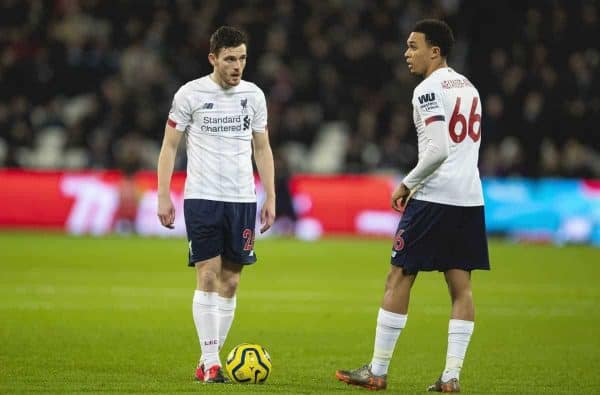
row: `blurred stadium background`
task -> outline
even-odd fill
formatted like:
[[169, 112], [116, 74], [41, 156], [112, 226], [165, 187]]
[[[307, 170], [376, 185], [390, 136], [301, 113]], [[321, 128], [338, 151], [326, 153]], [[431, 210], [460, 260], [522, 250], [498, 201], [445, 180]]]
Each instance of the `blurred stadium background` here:
[[[479, 326], [463, 378], [474, 393], [599, 393], [600, 343], [594, 332], [600, 322], [598, 280], [600, 256], [600, 68], [598, 1], [354, 0], [193, 1], [175, 0], [0, 0], [0, 281], [0, 392], [182, 392], [196, 390], [188, 380], [197, 354], [189, 310], [193, 280], [186, 268], [183, 217], [179, 215], [174, 232], [161, 228], [156, 219], [156, 163], [172, 95], [182, 83], [211, 72], [207, 58], [209, 35], [222, 23], [242, 27], [250, 34], [249, 61], [244, 78], [262, 86], [268, 101], [270, 134], [276, 160], [279, 219], [269, 239], [257, 248], [262, 263], [247, 272], [240, 294], [240, 309], [227, 347], [249, 340], [266, 344], [275, 358], [270, 393], [329, 393], [343, 388], [332, 380], [333, 369], [361, 363], [369, 355], [376, 309], [387, 268], [389, 241], [399, 217], [389, 209], [389, 195], [397, 182], [418, 160], [410, 99], [417, 80], [409, 75], [402, 55], [412, 23], [424, 17], [443, 18], [454, 28], [457, 42], [449, 64], [469, 77], [479, 89], [484, 104], [480, 171], [483, 177], [488, 231], [494, 238], [491, 247], [493, 272], [476, 276], [476, 300], [480, 300]], [[448, 301], [439, 278], [424, 277], [415, 291], [413, 317], [392, 368], [391, 388], [419, 392], [440, 368]], [[181, 214], [185, 153], [178, 156], [172, 194]], [[218, 391], [254, 393], [255, 389], [222, 389]], [[152, 236], [178, 236], [170, 241]]]
[[[271, 138], [277, 163], [279, 197], [280, 231], [315, 239], [322, 234], [390, 234], [397, 219], [387, 209], [388, 189], [417, 162], [417, 154], [410, 100], [416, 81], [407, 71], [403, 56], [406, 38], [414, 21], [426, 16], [444, 18], [455, 30], [457, 41], [450, 65], [469, 76], [479, 88], [484, 104], [480, 173], [485, 177], [488, 225], [490, 232], [543, 241], [600, 243], [599, 183], [600, 167], [600, 72], [598, 5], [597, 1], [523, 1], [483, 2], [467, 0], [413, 1], [122, 1], [110, 2], [93, 0], [27, 1], [0, 1], [0, 165], [7, 169], [78, 171], [93, 171], [83, 186], [64, 187], [66, 172], [48, 179], [48, 173], [1, 172], [6, 186], [0, 196], [7, 204], [43, 198], [28, 184], [48, 186], [45, 198], [56, 202], [45, 207], [45, 212], [1, 213], [0, 225], [70, 229], [77, 233], [103, 233], [115, 228], [153, 234], [153, 219], [135, 211], [153, 212], [151, 174], [139, 173], [155, 168], [166, 117], [174, 91], [183, 83], [211, 72], [207, 58], [209, 36], [221, 23], [241, 26], [251, 34], [250, 59], [245, 76], [266, 90]], [[85, 220], [65, 216], [71, 206], [71, 216], [85, 191], [105, 211], [79, 215], [104, 217], [104, 225], [71, 225]], [[352, 199], [345, 192], [360, 190], [360, 182], [373, 183], [373, 175], [388, 177], [390, 186], [370, 190], [374, 193]], [[309, 179], [306, 174], [359, 175], [352, 180], [342, 177]], [[185, 152], [180, 153], [176, 169], [185, 170]], [[334, 203], [318, 184], [324, 184], [337, 199]], [[121, 184], [119, 176], [103, 173], [114, 170], [126, 176]], [[336, 207], [336, 218], [321, 218], [333, 214], [330, 207]]]

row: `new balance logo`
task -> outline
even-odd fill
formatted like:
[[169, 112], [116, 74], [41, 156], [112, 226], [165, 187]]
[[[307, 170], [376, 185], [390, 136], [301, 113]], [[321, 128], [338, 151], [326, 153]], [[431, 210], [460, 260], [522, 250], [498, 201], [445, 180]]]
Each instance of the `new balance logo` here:
[[422, 104], [428, 102], [436, 101], [435, 100], [435, 94], [433, 93], [426, 93], [428, 94], [421, 95], [418, 99], [419, 103]]
[[201, 108], [204, 109], [213, 109], [214, 105], [214, 103], [207, 102], [203, 104]]
[[248, 130], [250, 126], [250, 117], [247, 115], [245, 115], [243, 121], [243, 130]]

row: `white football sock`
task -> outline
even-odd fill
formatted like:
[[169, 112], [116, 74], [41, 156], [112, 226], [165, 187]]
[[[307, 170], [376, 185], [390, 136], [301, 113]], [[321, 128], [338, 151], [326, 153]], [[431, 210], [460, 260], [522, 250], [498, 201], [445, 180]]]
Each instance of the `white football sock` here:
[[232, 298], [228, 298], [217, 296], [217, 301], [219, 320], [219, 350], [223, 347], [229, 331], [233, 322], [236, 305], [236, 298], [235, 294]]
[[448, 338], [448, 344], [446, 364], [442, 377], [442, 381], [447, 381], [453, 378], [459, 379], [460, 371], [462, 367], [465, 356], [474, 328], [474, 321], [469, 321], [452, 319], [449, 321]]
[[193, 316], [199, 339], [202, 353], [201, 361], [205, 363], [205, 370], [214, 365], [221, 365], [218, 352], [219, 350], [219, 339], [217, 298], [218, 294], [215, 292], [207, 292], [196, 290], [193, 299]]
[[378, 376], [386, 374], [390, 363], [397, 339], [406, 324], [407, 319], [407, 315], [390, 312], [380, 308], [378, 314], [374, 350], [373, 357], [371, 363], [371, 372]]

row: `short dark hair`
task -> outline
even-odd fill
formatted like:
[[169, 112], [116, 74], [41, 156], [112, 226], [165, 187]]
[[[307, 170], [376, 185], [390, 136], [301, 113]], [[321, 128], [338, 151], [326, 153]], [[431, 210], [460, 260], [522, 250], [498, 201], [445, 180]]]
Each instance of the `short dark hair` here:
[[444, 21], [433, 19], [425, 19], [416, 23], [412, 31], [422, 33], [425, 35], [425, 39], [430, 45], [439, 47], [441, 56], [447, 57], [451, 51], [454, 41], [454, 36], [450, 27]]
[[218, 56], [218, 52], [223, 48], [233, 48], [248, 43], [248, 38], [245, 32], [236, 28], [229, 26], [221, 26], [211, 35], [210, 40], [210, 52]]

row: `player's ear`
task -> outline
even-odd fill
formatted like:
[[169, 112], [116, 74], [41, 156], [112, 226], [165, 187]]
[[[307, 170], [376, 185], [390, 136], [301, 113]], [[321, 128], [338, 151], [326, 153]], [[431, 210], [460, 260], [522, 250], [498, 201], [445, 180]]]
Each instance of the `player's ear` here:
[[441, 52], [440, 47], [436, 46], [432, 46], [431, 49], [431, 59], [438, 58], [436, 57], [441, 57]]
[[214, 67], [216, 63], [216, 57], [213, 53], [209, 53], [208, 55], [208, 59], [211, 65]]

